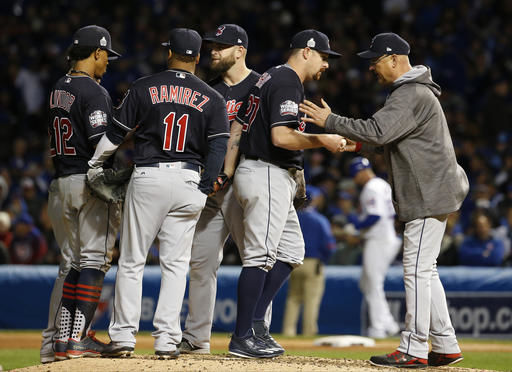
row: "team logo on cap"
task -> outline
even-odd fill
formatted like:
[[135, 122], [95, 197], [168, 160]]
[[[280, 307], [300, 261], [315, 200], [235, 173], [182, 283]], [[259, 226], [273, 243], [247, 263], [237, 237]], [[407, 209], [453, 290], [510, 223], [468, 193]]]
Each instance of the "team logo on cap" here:
[[192, 50], [188, 49], [186, 50], [186, 54], [191, 54], [194, 52]]
[[313, 39], [315, 38], [310, 38], [307, 42], [307, 47], [314, 48], [316, 44], [315, 40]]
[[221, 26], [219, 27], [218, 28], [216, 33], [216, 37], [217, 36], [223, 35], [222, 34], [225, 29], [225, 26]]
[[100, 46], [104, 47], [107, 46], [107, 41], [105, 37], [103, 36], [100, 40]]
[[292, 115], [298, 115], [298, 105], [296, 102], [289, 100], [285, 100], [287, 101], [282, 102], [280, 106], [280, 114], [281, 116]]
[[79, 40], [77, 39], [75, 39], [74, 42], [75, 45], [79, 44]]
[[389, 47], [386, 47], [386, 51], [389, 52], [393, 50]]

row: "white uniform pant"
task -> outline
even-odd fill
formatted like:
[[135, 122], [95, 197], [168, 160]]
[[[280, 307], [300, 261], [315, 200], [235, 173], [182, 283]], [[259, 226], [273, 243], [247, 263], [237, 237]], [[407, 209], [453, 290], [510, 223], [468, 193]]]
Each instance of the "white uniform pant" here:
[[446, 226], [446, 215], [439, 217], [430, 217], [413, 220], [405, 224], [404, 239], [404, 250], [403, 259], [406, 306], [405, 331], [401, 333], [401, 341], [398, 350], [419, 358], [427, 358], [429, 348], [428, 343], [429, 334], [432, 342], [432, 351], [451, 354], [460, 352], [453, 327], [450, 319], [444, 289], [439, 277], [436, 264], [436, 260], [439, 254], [441, 242]]
[[208, 199], [200, 217], [195, 231], [190, 262], [189, 281], [189, 291], [188, 310], [183, 337], [189, 341], [195, 346], [202, 348], [209, 349], [217, 288], [217, 272], [223, 257], [223, 246], [230, 233], [238, 248], [241, 249], [243, 242], [242, 210], [234, 196], [232, 187], [229, 186]]
[[287, 263], [294, 267], [302, 264], [305, 252], [304, 242], [297, 215], [293, 203], [296, 191], [296, 184], [294, 180], [286, 170], [265, 161], [246, 159], [243, 156], [236, 171], [233, 185], [235, 194], [243, 210], [243, 221], [245, 234], [242, 261], [244, 267], [259, 267], [265, 270], [270, 270], [277, 260]]
[[359, 285], [368, 306], [368, 313], [370, 322], [370, 326], [368, 332], [369, 337], [385, 337], [387, 333], [396, 333], [399, 329], [397, 324], [390, 312], [389, 306], [385, 297], [384, 286], [385, 277], [389, 267], [395, 258], [401, 245], [401, 241], [395, 237], [391, 239], [378, 238], [367, 239], [364, 243], [362, 273]]
[[180, 314], [186, 285], [186, 275], [189, 264], [192, 241], [197, 221], [205, 204], [206, 196], [198, 188], [200, 177], [197, 171], [174, 168], [135, 167], [129, 184], [125, 202], [121, 238], [119, 266], [116, 279], [114, 309], [109, 328], [109, 333], [111, 340], [121, 346], [134, 346], [136, 342], [135, 336], [138, 331], [141, 312], [142, 280], [144, 267], [149, 249], [157, 236], [159, 241], [160, 263], [162, 274], [160, 291], [153, 322], [155, 330], [152, 334], [155, 338], [154, 348], [158, 351], [174, 351], [181, 340]]
[[60, 312], [63, 283], [71, 267], [71, 251], [68, 245], [66, 231], [64, 227], [63, 216], [63, 209], [58, 187], [57, 179], [54, 179], [49, 186], [48, 205], [48, 213], [52, 226], [55, 238], [61, 252], [61, 259], [57, 278], [55, 280], [50, 299], [47, 328], [42, 333], [41, 354], [53, 353], [53, 337], [58, 336], [58, 332], [60, 327]]

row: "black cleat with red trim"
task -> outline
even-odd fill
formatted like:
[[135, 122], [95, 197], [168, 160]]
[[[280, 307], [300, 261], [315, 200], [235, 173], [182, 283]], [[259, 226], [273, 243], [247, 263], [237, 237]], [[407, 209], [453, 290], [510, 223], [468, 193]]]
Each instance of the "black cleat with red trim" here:
[[408, 354], [398, 351], [389, 354], [378, 356], [373, 356], [370, 358], [370, 362], [372, 365], [384, 367], [407, 368], [424, 368], [428, 367], [427, 359], [418, 358]]

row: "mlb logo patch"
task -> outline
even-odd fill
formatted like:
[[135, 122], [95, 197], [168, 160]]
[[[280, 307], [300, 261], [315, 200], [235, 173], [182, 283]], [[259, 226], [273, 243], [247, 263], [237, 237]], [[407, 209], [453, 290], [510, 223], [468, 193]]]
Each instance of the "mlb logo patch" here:
[[298, 104], [293, 101], [289, 100], [285, 100], [287, 101], [282, 102], [280, 106], [280, 114], [281, 116], [292, 115], [298, 115]]
[[98, 110], [93, 112], [89, 115], [89, 119], [90, 125], [94, 128], [96, 128], [100, 126], [107, 126], [107, 114], [100, 110]]

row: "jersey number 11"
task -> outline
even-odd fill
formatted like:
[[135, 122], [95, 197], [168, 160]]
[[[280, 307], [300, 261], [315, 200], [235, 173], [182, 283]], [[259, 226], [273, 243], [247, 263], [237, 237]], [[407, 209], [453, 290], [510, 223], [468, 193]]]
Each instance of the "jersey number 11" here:
[[[165, 129], [163, 146], [163, 150], [168, 151], [172, 149], [172, 145], [173, 133], [175, 125], [175, 120], [176, 112], [170, 112], [164, 119], [163, 124], [165, 125]], [[175, 149], [176, 152], [184, 152], [189, 114], [184, 114], [177, 120], [176, 124], [178, 128], [178, 132], [177, 141]]]

